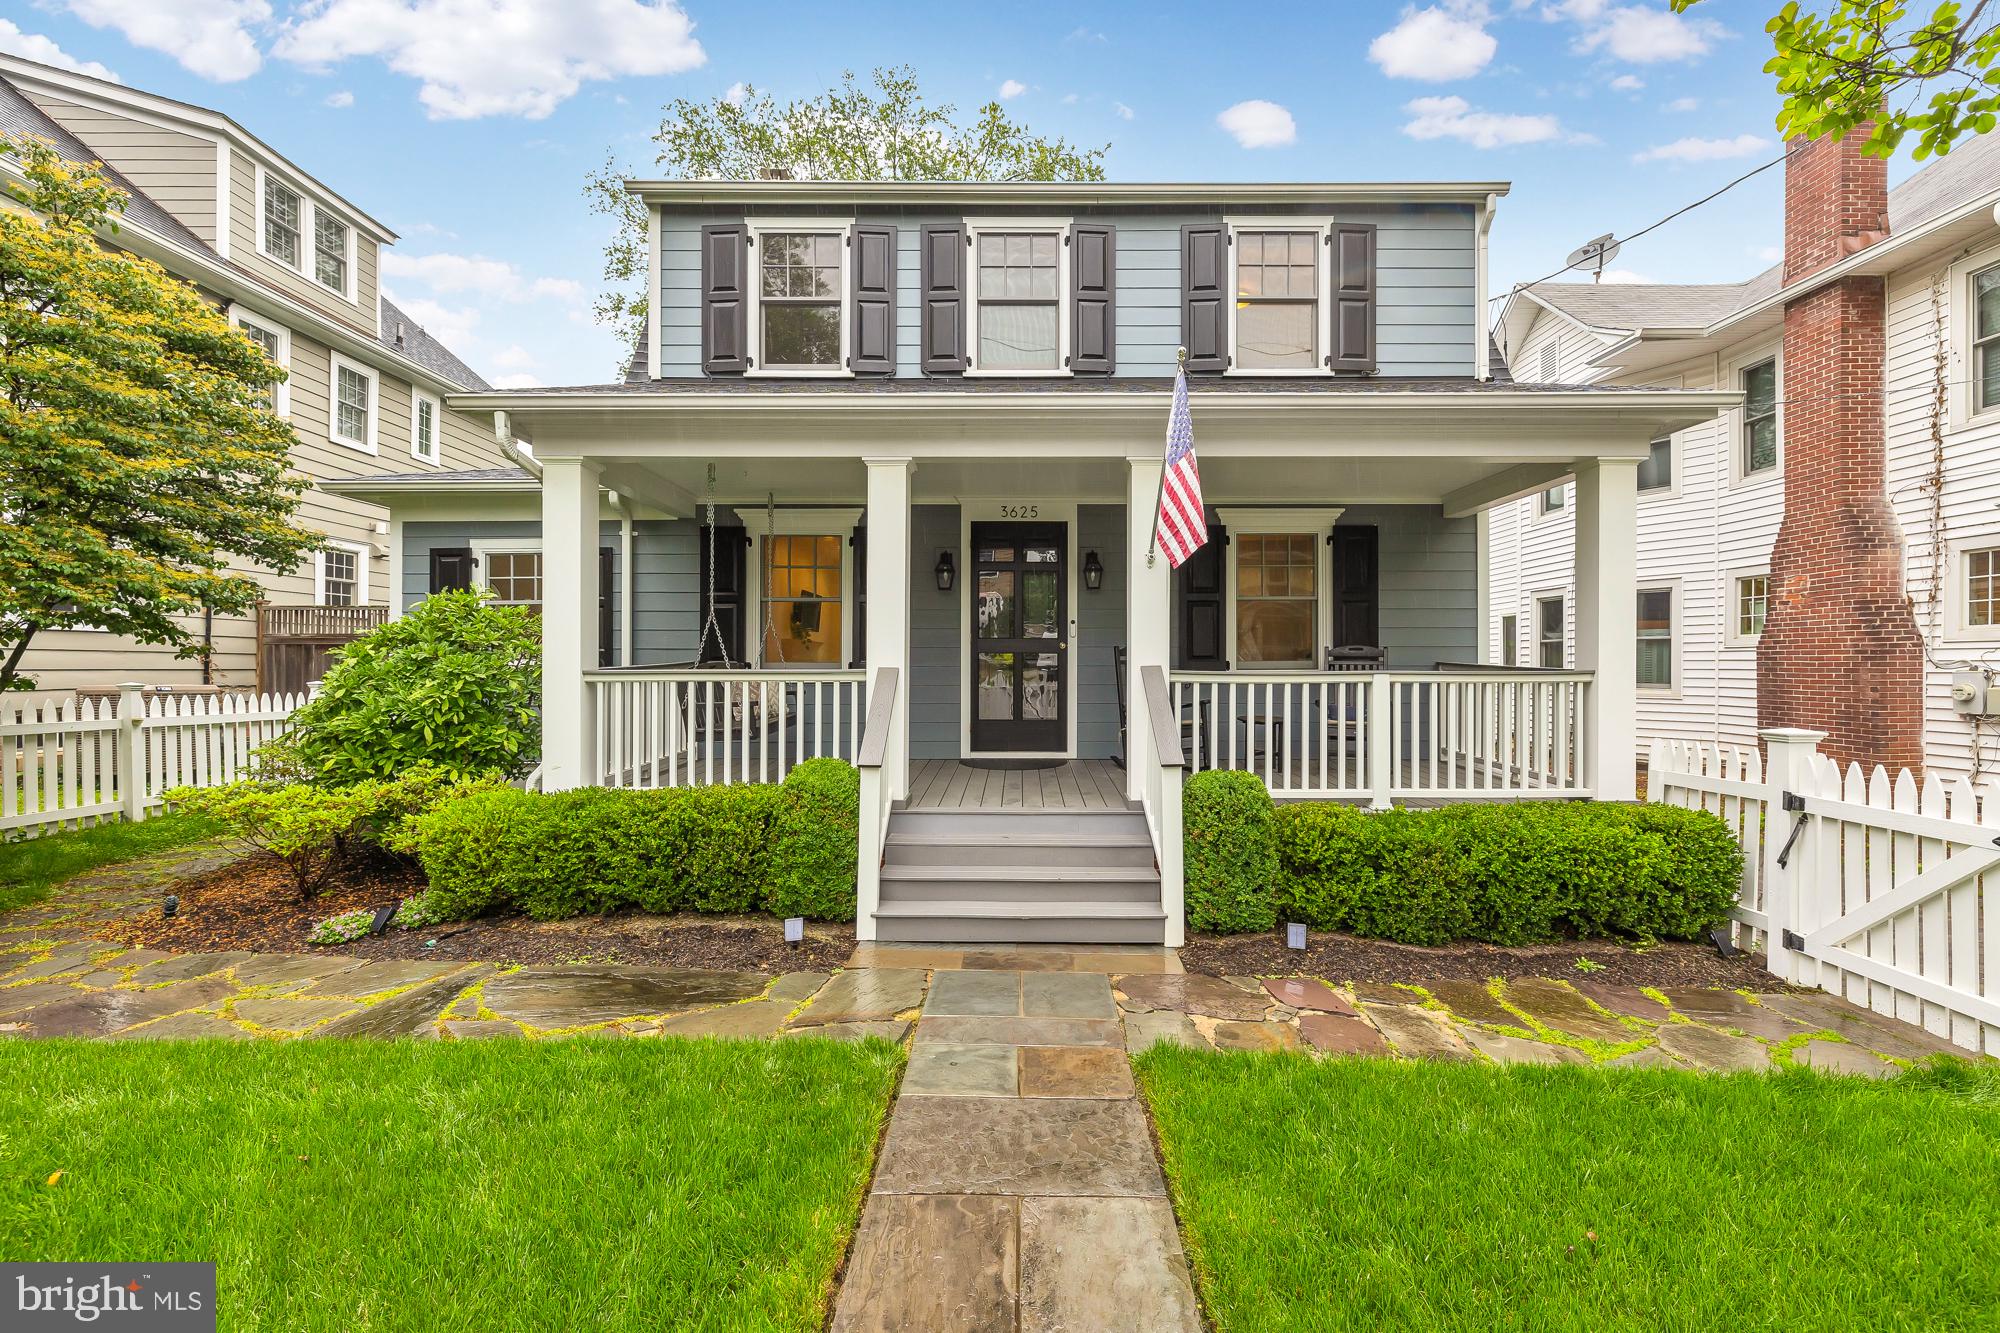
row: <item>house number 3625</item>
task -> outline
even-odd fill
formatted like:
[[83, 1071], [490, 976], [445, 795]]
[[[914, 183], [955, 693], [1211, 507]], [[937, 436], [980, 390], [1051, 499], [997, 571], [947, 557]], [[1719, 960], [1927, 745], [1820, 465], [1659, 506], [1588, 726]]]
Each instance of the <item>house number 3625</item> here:
[[1004, 503], [999, 506], [1000, 516], [1004, 519], [1024, 519], [1031, 520], [1039, 517], [1039, 506], [1034, 504], [1018, 504]]

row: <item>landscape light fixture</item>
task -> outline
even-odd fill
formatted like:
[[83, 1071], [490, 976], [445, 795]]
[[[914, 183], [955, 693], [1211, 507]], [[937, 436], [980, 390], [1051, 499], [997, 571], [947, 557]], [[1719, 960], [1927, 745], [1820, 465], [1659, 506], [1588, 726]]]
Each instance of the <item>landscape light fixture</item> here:
[[1303, 923], [1292, 922], [1287, 924], [1286, 931], [1286, 947], [1292, 950], [1303, 950], [1307, 948], [1307, 926]]
[[372, 936], [379, 936], [383, 934], [398, 910], [397, 905], [392, 904], [376, 908], [373, 915], [368, 933]]
[[941, 592], [951, 592], [955, 578], [955, 567], [952, 552], [946, 549], [940, 553], [934, 571], [937, 589]]
[[792, 917], [784, 919], [784, 940], [789, 945], [796, 945], [802, 943], [803, 935], [804, 917]]
[[1104, 574], [1104, 568], [1097, 551], [1093, 549], [1087, 552], [1082, 570], [1085, 587], [1091, 591], [1101, 590]]
[[161, 904], [162, 916], [164, 920], [171, 920], [176, 917], [179, 906], [179, 899], [177, 894], [168, 894], [163, 899]]

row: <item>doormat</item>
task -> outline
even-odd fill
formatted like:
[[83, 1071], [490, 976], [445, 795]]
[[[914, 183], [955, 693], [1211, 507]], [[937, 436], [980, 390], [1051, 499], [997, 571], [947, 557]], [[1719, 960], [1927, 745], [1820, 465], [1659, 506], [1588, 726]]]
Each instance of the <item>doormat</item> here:
[[1035, 771], [1061, 768], [1070, 761], [1065, 759], [1049, 758], [1034, 759], [979, 758], [960, 760], [965, 767], [976, 770], [997, 771]]

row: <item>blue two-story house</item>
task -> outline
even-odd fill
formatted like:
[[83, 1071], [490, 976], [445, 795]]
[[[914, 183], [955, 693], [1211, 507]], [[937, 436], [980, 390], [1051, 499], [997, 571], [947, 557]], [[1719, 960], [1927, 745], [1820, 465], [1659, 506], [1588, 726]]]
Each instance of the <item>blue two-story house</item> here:
[[[1487, 234], [1505, 184], [1195, 184], [630, 182], [650, 217], [650, 327], [623, 383], [456, 394], [452, 408], [488, 418], [519, 469], [369, 479], [354, 491], [389, 507], [397, 607], [441, 589], [474, 586], [539, 609], [545, 629], [544, 787], [773, 780], [801, 758], [833, 753], [862, 767], [861, 938], [1179, 941], [1181, 773], [1218, 766], [1256, 771], [1276, 795], [1391, 801], [1633, 794], [1635, 474], [1653, 439], [1734, 405], [1733, 393], [1513, 383], [1490, 346], [1484, 312]], [[1484, 511], [1573, 479], [1577, 552], [1560, 625], [1575, 671], [1482, 662]], [[1177, 571], [1152, 546], [1173, 377], [1184, 348], [1209, 541]]]

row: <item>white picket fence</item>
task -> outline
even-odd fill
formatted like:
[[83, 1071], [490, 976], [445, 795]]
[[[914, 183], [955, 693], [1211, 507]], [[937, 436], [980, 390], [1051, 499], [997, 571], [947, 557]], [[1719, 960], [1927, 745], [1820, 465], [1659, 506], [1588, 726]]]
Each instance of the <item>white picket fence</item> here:
[[118, 818], [141, 819], [174, 787], [220, 785], [249, 775], [252, 751], [287, 732], [293, 713], [306, 702], [306, 695], [143, 695], [141, 685], [125, 685], [116, 699], [63, 699], [26, 706], [0, 707], [0, 838], [30, 837]]
[[1755, 752], [1663, 740], [1650, 748], [1648, 799], [1712, 811], [1728, 823], [1746, 852], [1744, 879], [1735, 918], [1740, 944], [1766, 948], [1770, 970], [1785, 980], [1822, 989], [1924, 1029], [1970, 1051], [2000, 1054], [2000, 784], [1899, 773], [1852, 764], [1845, 770], [1817, 751], [1818, 733], [1776, 728], [1762, 733], [1769, 759], [1761, 765]]

